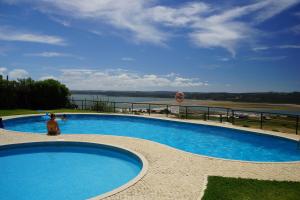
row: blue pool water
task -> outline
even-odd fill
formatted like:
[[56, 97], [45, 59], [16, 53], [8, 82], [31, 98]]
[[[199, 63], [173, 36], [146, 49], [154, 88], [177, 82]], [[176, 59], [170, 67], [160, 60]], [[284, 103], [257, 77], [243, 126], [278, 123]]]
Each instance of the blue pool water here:
[[142, 164], [138, 157], [133, 154], [123, 150], [106, 146], [86, 143], [64, 142], [47, 142], [43, 143], [30, 143], [18, 145], [6, 145], [0, 147], [0, 199], [21, 199], [36, 200], [71, 199], [87, 199], [115, 189], [133, 179], [141, 170]]
[[[145, 139], [165, 144], [178, 149], [197, 154], [220, 158], [249, 161], [268, 162], [300, 161], [300, 150], [296, 141], [289, 140], [287, 139], [231, 129], [219, 127], [200, 125], [162, 120], [137, 117], [116, 116], [106, 115], [69, 115], [69, 120], [65, 121], [58, 121], [63, 134], [99, 134], [125, 136]], [[7, 129], [26, 132], [40, 133], [45, 134], [46, 132], [45, 120], [40, 117], [28, 117], [10, 120], [6, 120], [4, 123]]]

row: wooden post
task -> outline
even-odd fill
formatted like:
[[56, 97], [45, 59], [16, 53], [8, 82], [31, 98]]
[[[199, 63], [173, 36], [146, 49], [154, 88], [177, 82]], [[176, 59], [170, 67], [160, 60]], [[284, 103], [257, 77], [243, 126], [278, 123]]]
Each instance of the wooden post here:
[[113, 102], [114, 106], [113, 104], [113, 110], [115, 114], [116, 111], [116, 102]]
[[260, 118], [260, 129], [264, 128], [263, 127], [263, 113], [261, 113]]
[[220, 114], [220, 123], [222, 123], [222, 114]]
[[234, 110], [232, 110], [232, 124], [234, 124]]
[[151, 114], [151, 104], [149, 104], [148, 109], [149, 117]]
[[210, 107], [208, 107], [208, 108], [207, 112], [208, 110], [207, 115], [207, 119], [210, 120]]
[[299, 122], [299, 115], [297, 115], [296, 122], [296, 134], [298, 134]]
[[185, 106], [185, 117], [187, 120], [188, 116], [188, 108], [189, 107]]
[[229, 122], [229, 109], [227, 107], [226, 119], [227, 117], [227, 122]]
[[169, 105], [167, 105], [166, 115], [168, 118], [169, 110]]
[[131, 103], [131, 112], [133, 115], [133, 103]]

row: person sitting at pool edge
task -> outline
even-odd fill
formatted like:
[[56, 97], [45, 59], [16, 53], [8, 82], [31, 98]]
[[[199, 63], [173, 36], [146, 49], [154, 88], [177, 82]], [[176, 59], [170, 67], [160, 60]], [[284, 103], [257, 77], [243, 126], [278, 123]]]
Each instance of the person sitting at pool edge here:
[[3, 122], [1, 116], [0, 119], [0, 128], [4, 128]]
[[65, 121], [67, 120], [67, 115], [65, 114], [63, 114], [61, 118], [64, 122]]
[[55, 114], [52, 113], [50, 116], [50, 120], [47, 123], [48, 134], [46, 134], [52, 136], [59, 135], [60, 135], [60, 130], [58, 124], [55, 120]]

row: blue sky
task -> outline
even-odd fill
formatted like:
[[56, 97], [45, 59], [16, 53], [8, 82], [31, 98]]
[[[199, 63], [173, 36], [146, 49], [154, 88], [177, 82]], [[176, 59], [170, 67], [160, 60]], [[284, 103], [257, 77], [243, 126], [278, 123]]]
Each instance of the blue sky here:
[[300, 91], [300, 0], [226, 0], [195, 1], [177, 0], [60, 0], [0, 0], [0, 74], [7, 75], [12, 79], [31, 77], [36, 80], [53, 78], [63, 82], [71, 89], [128, 90], [175, 90], [205, 92], [249, 92], [272, 91]]

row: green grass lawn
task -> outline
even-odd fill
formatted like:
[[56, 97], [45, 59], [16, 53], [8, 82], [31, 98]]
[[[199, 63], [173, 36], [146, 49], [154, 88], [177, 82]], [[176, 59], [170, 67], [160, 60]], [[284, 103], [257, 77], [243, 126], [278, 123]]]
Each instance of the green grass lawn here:
[[11, 109], [9, 110], [0, 110], [0, 116], [20, 115], [27, 114], [37, 114], [41, 113], [41, 114], [46, 112], [53, 113], [63, 113], [63, 112], [67, 113], [90, 112], [94, 112], [92, 111], [81, 110], [69, 109], [62, 109], [48, 110], [36, 111], [38, 110], [21, 109]]
[[276, 181], [265, 181], [252, 179], [230, 178], [211, 176], [208, 179], [208, 184], [203, 197], [202, 200], [300, 200], [300, 182]]

